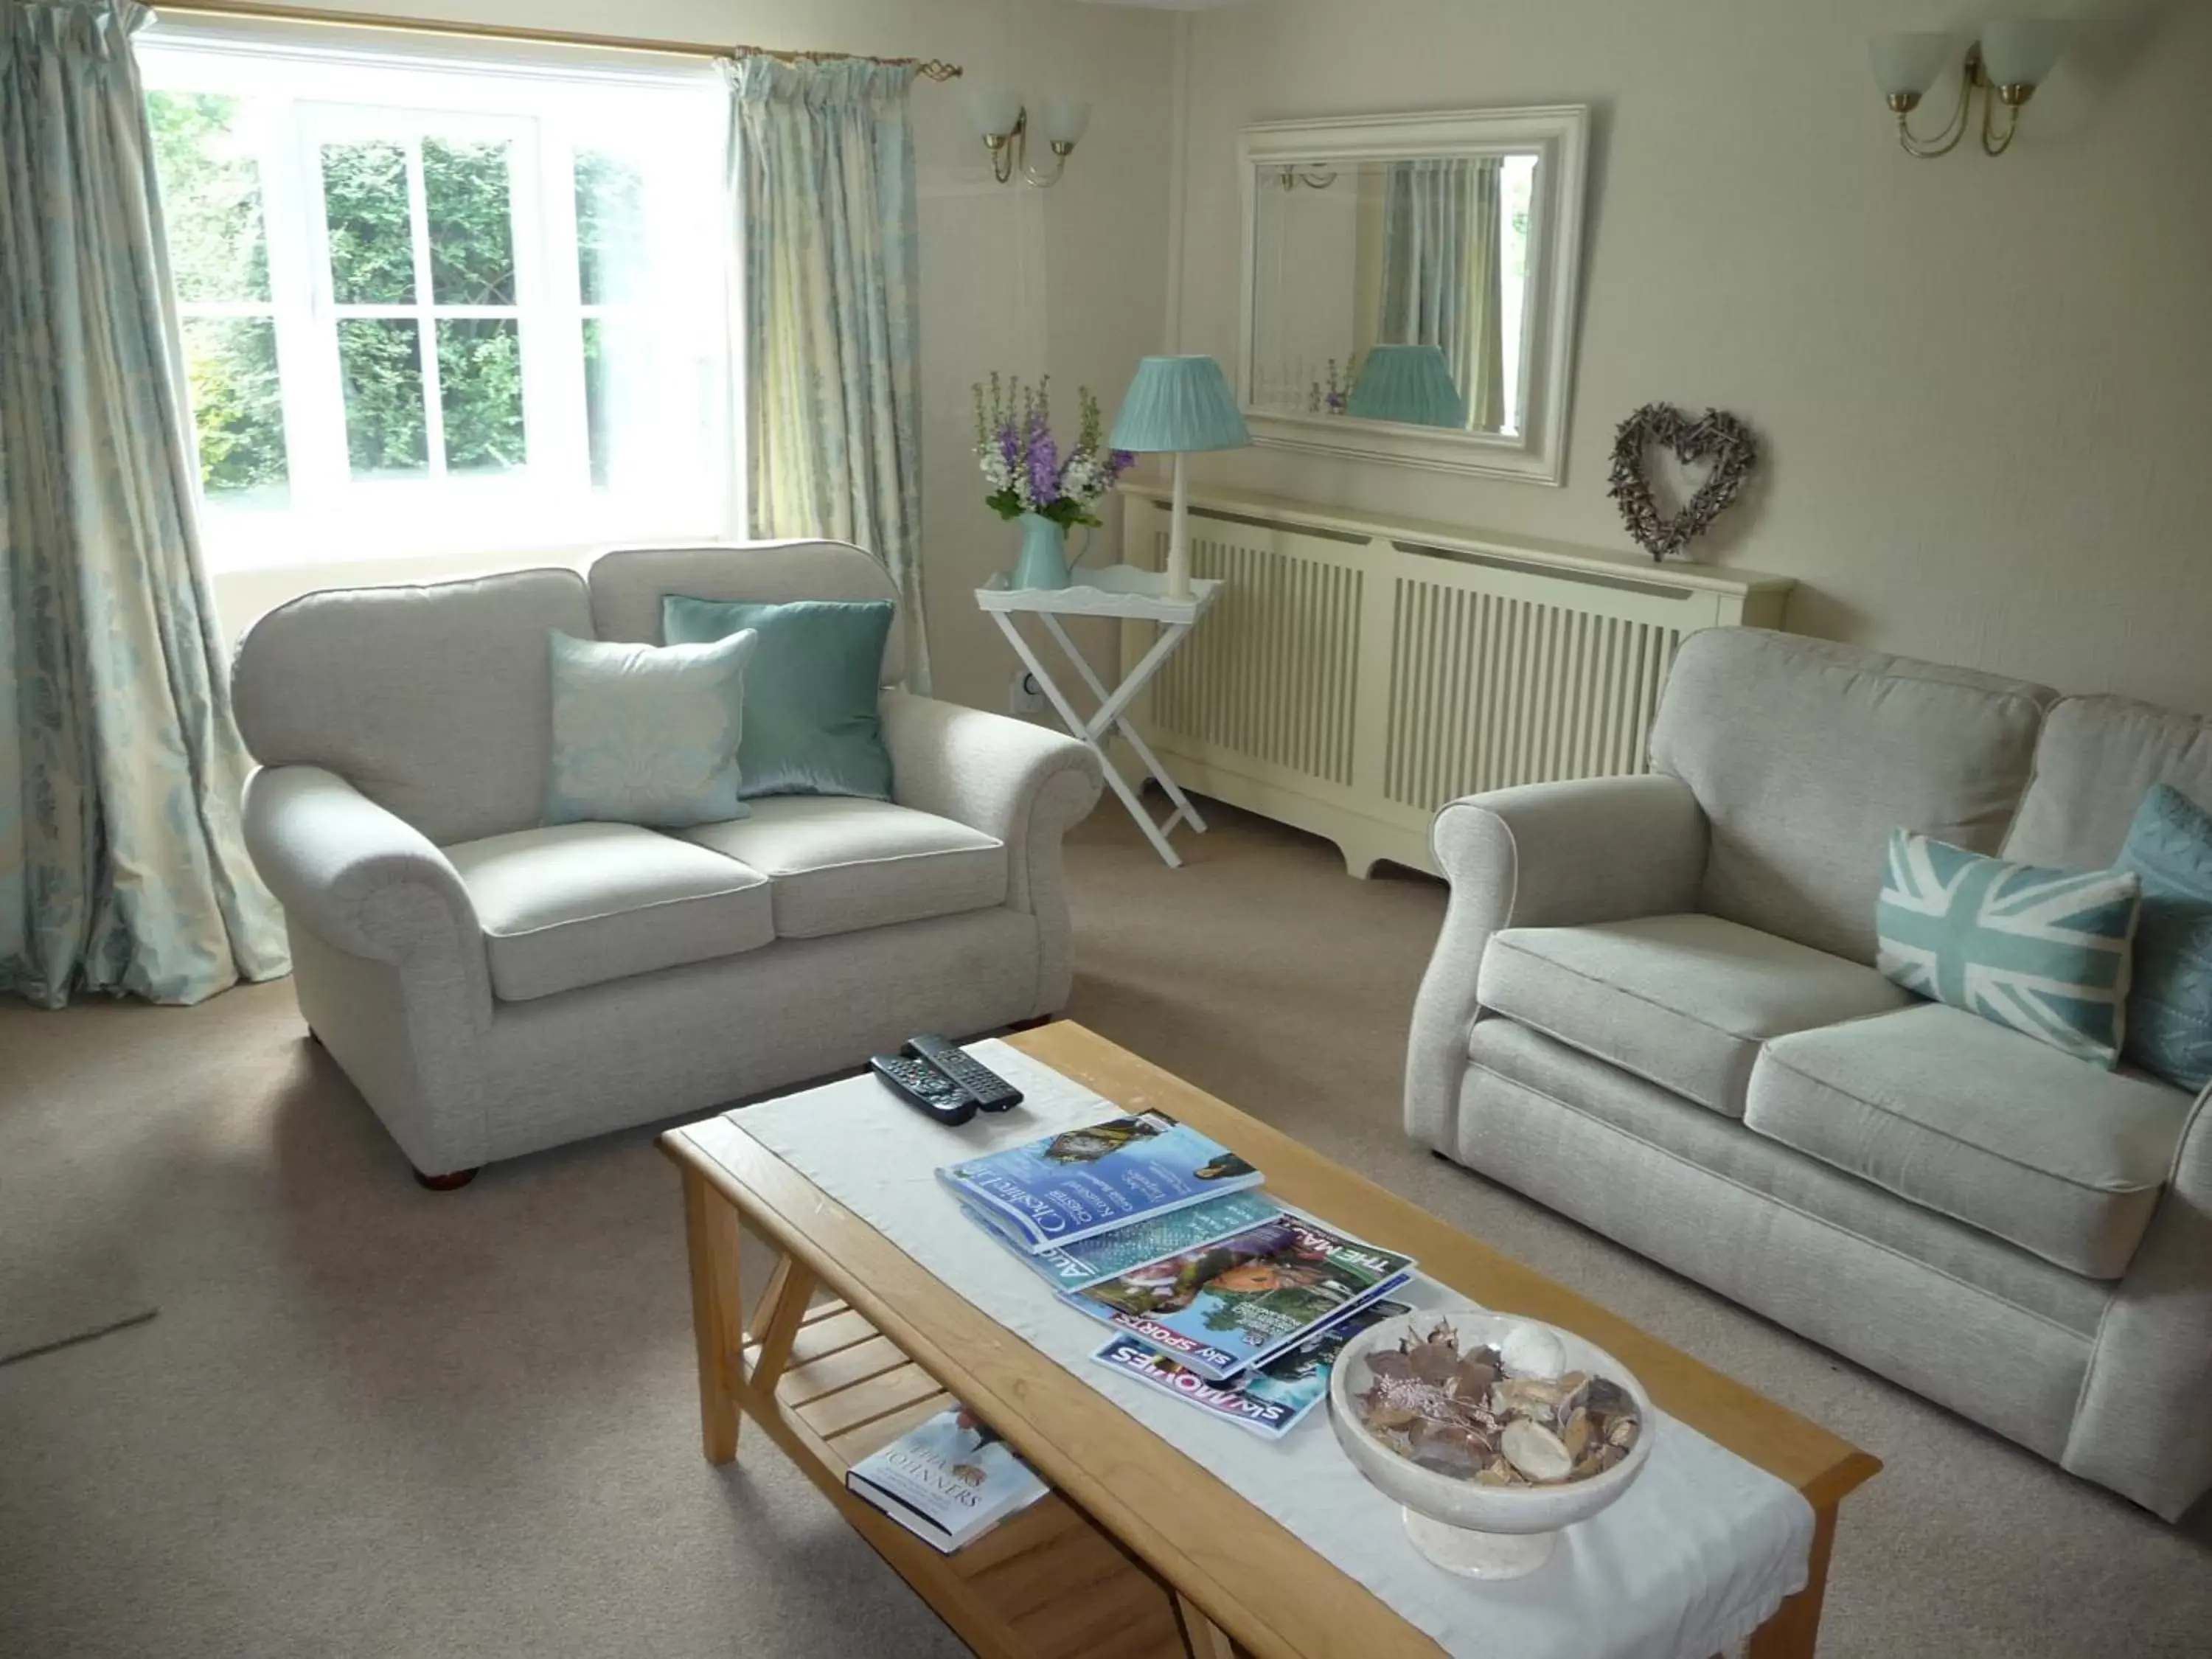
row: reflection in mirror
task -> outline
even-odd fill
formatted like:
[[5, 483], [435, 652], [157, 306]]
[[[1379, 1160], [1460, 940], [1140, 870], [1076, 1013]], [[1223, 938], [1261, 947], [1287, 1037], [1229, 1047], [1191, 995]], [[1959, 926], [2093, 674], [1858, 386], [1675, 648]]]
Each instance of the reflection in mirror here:
[[1384, 422], [1502, 435], [1520, 434], [1528, 405], [1530, 219], [1540, 158], [1534, 152], [1483, 155], [1261, 164], [1255, 167], [1249, 407], [1261, 412]]

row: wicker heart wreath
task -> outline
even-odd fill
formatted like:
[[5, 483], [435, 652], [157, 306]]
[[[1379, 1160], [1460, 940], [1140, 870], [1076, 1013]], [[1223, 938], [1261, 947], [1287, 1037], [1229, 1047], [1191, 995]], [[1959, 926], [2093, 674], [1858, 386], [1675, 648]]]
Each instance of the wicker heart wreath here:
[[[1673, 405], [1652, 403], [1637, 410], [1617, 429], [1608, 493], [1617, 502], [1630, 534], [1656, 561], [1681, 558], [1687, 543], [1710, 528], [1715, 519], [1735, 501], [1759, 459], [1755, 440], [1748, 428], [1736, 416], [1711, 409], [1694, 419]], [[1680, 511], [1670, 516], [1660, 513], [1644, 471], [1645, 458], [1653, 445], [1668, 447], [1685, 466], [1710, 461], [1711, 475]]]

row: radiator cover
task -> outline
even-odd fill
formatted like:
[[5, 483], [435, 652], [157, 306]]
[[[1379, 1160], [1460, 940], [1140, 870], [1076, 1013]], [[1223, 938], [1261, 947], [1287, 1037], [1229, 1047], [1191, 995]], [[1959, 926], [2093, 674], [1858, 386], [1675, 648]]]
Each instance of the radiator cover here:
[[[1781, 626], [1791, 580], [1740, 570], [1649, 561], [1426, 524], [1378, 520], [1275, 498], [1194, 492], [1189, 522], [1193, 574], [1228, 584], [1187, 643], [1161, 672], [1135, 713], [1139, 727], [1186, 787], [1332, 838], [1358, 877], [1383, 860], [1434, 872], [1427, 831], [1436, 808], [1460, 796], [1519, 784], [1647, 770], [1647, 736], [1668, 665], [1684, 635], [1709, 626]], [[1123, 487], [1124, 559], [1146, 569], [1164, 564], [1168, 515], [1164, 492]], [[1131, 623], [1122, 631], [1125, 663], [1150, 646], [1152, 625]]]

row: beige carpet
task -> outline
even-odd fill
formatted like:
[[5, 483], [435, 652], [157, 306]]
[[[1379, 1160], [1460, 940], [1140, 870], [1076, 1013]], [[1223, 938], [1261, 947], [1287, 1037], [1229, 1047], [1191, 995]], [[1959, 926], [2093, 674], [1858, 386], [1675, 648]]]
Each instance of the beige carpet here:
[[[699, 1459], [675, 1181], [644, 1130], [495, 1168], [459, 1195], [425, 1194], [339, 1074], [304, 1041], [287, 985], [233, 993], [191, 1012], [97, 1005], [53, 1016], [0, 1006], [0, 1212], [50, 1181], [58, 1158], [99, 1172], [73, 1196], [70, 1236], [116, 1243], [157, 1320], [0, 1369], [0, 1653], [10, 1656], [939, 1656], [964, 1652], [778, 1455], [753, 1440], [736, 1471], [714, 1472]], [[1879, 1453], [1891, 1467], [1844, 1508], [1824, 1656], [2212, 1654], [2212, 1514], [2175, 1529], [1408, 1145], [1397, 1130], [1401, 1048], [1409, 1003], [1443, 907], [1441, 889], [1415, 878], [1352, 883], [1326, 846], [1229, 812], [1180, 875], [1161, 867], [1109, 801], [1078, 837], [1079, 1018], [1490, 1239]], [[40, 1235], [0, 1219], [0, 1245], [36, 1273], [65, 1271], [62, 1246], [26, 1264]]]

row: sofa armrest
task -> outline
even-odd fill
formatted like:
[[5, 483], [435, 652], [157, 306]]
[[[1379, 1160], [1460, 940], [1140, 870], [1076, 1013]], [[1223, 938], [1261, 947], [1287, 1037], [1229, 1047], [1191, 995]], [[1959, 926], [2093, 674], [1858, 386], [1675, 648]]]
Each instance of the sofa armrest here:
[[306, 765], [258, 769], [247, 781], [244, 813], [245, 840], [257, 868], [293, 922], [337, 950], [410, 971], [428, 969], [459, 982], [470, 1022], [478, 1031], [489, 1028], [493, 1000], [481, 927], [460, 877], [447, 857], [420, 832], [328, 770]]
[[2062, 1462], [2066, 1469], [2118, 1491], [2170, 1521], [2178, 1521], [2212, 1486], [2212, 1423], [2204, 1404], [2212, 1395], [2212, 1088], [2200, 1092], [2181, 1139], [2167, 1185], [2143, 1238], [2106, 1308]]
[[949, 818], [1005, 842], [1009, 855], [1009, 905], [1022, 911], [1036, 910], [1041, 892], [1058, 890], [1059, 843], [1063, 834], [1090, 812], [1103, 788], [1103, 774], [1097, 757], [1085, 744], [1065, 735], [1020, 720], [901, 691], [890, 691], [882, 700], [883, 733], [892, 763], [896, 803]]
[[1431, 827], [1431, 847], [1451, 887], [1446, 917], [1417, 998], [1409, 1042], [1404, 1108], [1407, 1133], [1449, 1153], [1472, 1027], [1478, 1014], [1477, 978], [1491, 934], [1510, 926], [1572, 926], [1692, 909], [1705, 861], [1708, 832], [1704, 815], [1688, 787], [1672, 776], [1650, 774], [1534, 785], [1465, 798], [1440, 808]]

